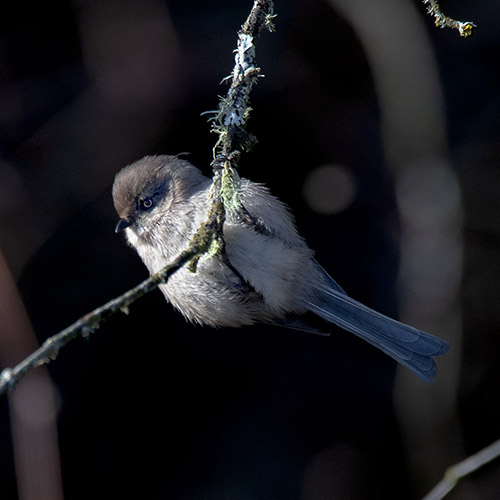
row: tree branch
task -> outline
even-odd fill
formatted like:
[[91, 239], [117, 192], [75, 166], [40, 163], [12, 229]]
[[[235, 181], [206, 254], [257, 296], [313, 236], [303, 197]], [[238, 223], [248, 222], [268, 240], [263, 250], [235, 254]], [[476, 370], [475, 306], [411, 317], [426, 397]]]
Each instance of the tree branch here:
[[230, 76], [224, 80], [231, 79], [232, 81], [226, 97], [221, 99], [218, 109], [212, 119], [212, 131], [218, 134], [219, 138], [214, 148], [214, 157], [221, 155], [227, 157], [234, 151], [249, 151], [256, 142], [255, 138], [244, 129], [250, 113], [249, 100], [250, 91], [260, 75], [260, 69], [255, 64], [255, 47], [254, 43], [264, 26], [271, 31], [275, 28], [272, 23], [273, 15], [273, 1], [256, 0], [250, 14], [238, 34], [238, 40], [235, 58], [235, 66]]
[[435, 18], [435, 23], [436, 27], [443, 28], [447, 27], [450, 28], [457, 29], [462, 37], [466, 38], [472, 35], [476, 27], [474, 23], [467, 21], [464, 22], [455, 20], [443, 14], [436, 0], [423, 0], [423, 4], [427, 6], [427, 13], [431, 15]]
[[206, 222], [202, 224], [184, 251], [171, 263], [162, 270], [123, 294], [82, 317], [70, 326], [46, 340], [39, 348], [13, 368], [5, 368], [0, 374], [0, 395], [13, 388], [22, 377], [32, 370], [55, 359], [60, 349], [70, 341], [81, 336], [86, 337], [92, 333], [110, 316], [118, 312], [128, 313], [129, 306], [139, 298], [155, 289], [161, 284], [167, 282], [171, 275], [187, 264], [190, 271], [195, 272], [199, 258], [206, 253], [213, 254], [225, 251], [222, 231], [227, 207], [232, 208], [237, 201], [236, 188], [238, 179], [235, 168], [239, 157], [239, 149], [249, 151], [252, 141], [248, 141], [249, 134], [244, 130], [250, 109], [248, 105], [250, 91], [260, 73], [260, 69], [255, 66], [255, 51], [254, 40], [265, 27], [272, 29], [272, 0], [255, 0], [251, 12], [238, 34], [238, 45], [236, 50], [235, 65], [231, 75], [232, 83], [226, 97], [221, 99], [212, 130], [217, 129], [219, 138], [214, 149], [213, 176], [211, 191], [211, 208]]
[[444, 478], [425, 496], [423, 500], [441, 500], [457, 485], [459, 481], [498, 457], [500, 457], [500, 439], [467, 458], [461, 462], [453, 466], [449, 467], [445, 473]]
[[196, 242], [198, 233], [197, 233], [187, 249], [180, 254], [175, 260], [161, 271], [145, 280], [135, 287], [129, 290], [120, 296], [110, 301], [87, 314], [65, 329], [49, 338], [36, 350], [13, 368], [5, 368], [0, 374], [0, 395], [7, 390], [14, 388], [21, 378], [33, 369], [48, 363], [56, 358], [60, 349], [70, 341], [81, 336], [86, 337], [95, 331], [105, 319], [117, 312], [128, 313], [128, 306], [147, 293], [157, 288], [158, 285], [167, 281], [169, 277], [195, 256], [203, 252], [205, 248]]

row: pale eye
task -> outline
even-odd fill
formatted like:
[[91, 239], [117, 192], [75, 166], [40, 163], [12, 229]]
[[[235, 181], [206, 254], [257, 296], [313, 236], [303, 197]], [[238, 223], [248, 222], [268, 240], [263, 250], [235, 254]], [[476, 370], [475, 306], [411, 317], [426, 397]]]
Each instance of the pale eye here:
[[146, 198], [144, 199], [140, 199], [139, 202], [139, 207], [142, 209], [147, 210], [153, 207], [153, 200], [150, 198]]

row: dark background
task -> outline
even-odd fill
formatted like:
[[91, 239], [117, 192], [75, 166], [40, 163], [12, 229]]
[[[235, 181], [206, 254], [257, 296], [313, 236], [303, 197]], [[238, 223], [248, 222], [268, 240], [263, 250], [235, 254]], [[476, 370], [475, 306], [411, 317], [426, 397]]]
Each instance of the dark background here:
[[[499, 365], [500, 181], [498, 2], [440, 2], [444, 11], [457, 19], [474, 20], [480, 29], [466, 41], [454, 31], [436, 29], [421, 3], [414, 1], [414, 10], [436, 62], [444, 107], [446, 137], [441, 154], [459, 178], [462, 196], [464, 267], [461, 294], [456, 297], [463, 328], [458, 338], [445, 329], [435, 332], [453, 341], [456, 364], [443, 364], [435, 388], [416, 381], [419, 391], [403, 395], [425, 411], [442, 391], [456, 395], [454, 408], [438, 420], [403, 422], [394, 407], [394, 362], [341, 330], [326, 338], [262, 326], [232, 330], [191, 327], [155, 291], [132, 306], [129, 314], [110, 318], [91, 338], [74, 340], [48, 368], [57, 389], [59, 460], [65, 499], [136, 497], [146, 499], [417, 499], [438, 481], [447, 466], [500, 437]], [[118, 169], [146, 154], [190, 152], [189, 159], [208, 174], [215, 138], [202, 112], [215, 109], [227, 86], [218, 83], [231, 72], [237, 31], [251, 8], [251, 1], [135, 1], [59, 0], [51, 2], [4, 2], [0, 14], [0, 245], [20, 292], [39, 343], [147, 276], [145, 267], [114, 229], [116, 218], [109, 190]], [[394, 187], [398, 167], [388, 154], [381, 125], [382, 109], [366, 52], [352, 25], [325, 1], [276, 2], [276, 33], [264, 33], [257, 45], [257, 62], [265, 75], [253, 92], [249, 128], [259, 141], [253, 152], [242, 157], [241, 175], [266, 184], [293, 209], [300, 229], [322, 264], [352, 296], [389, 315], [397, 316], [401, 223]], [[318, 213], [303, 192], [317, 166], [342, 165], [337, 195], [352, 194], [332, 213]], [[7, 398], [0, 401], [0, 499], [17, 498], [20, 479], [16, 480]], [[427, 460], [433, 470], [420, 473], [400, 429], [419, 428], [420, 424], [449, 444], [449, 452]], [[456, 498], [496, 498], [500, 487], [499, 463], [486, 467], [459, 489]], [[400, 23], [395, 13], [381, 5], [389, 25]], [[36, 470], [46, 458], [39, 456], [28, 470]], [[0, 326], [0, 347], [9, 334]]]

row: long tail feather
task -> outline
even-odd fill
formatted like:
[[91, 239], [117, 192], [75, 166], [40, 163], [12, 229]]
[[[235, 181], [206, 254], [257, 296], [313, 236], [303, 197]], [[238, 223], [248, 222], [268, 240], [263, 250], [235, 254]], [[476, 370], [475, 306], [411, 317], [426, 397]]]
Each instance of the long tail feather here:
[[444, 340], [385, 316], [369, 308], [346, 295], [341, 289], [334, 289], [327, 285], [328, 281], [318, 289], [318, 295], [314, 302], [309, 302], [308, 305], [311, 311], [322, 318], [337, 325], [367, 341], [384, 352], [403, 365], [407, 367], [425, 381], [433, 381], [436, 371], [436, 365], [433, 357], [445, 354], [449, 348], [449, 344]]

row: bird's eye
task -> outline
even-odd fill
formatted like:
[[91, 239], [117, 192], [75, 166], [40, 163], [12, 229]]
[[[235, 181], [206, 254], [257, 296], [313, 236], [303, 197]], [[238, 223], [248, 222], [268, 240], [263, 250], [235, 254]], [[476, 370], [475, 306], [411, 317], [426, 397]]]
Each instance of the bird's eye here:
[[151, 198], [144, 198], [146, 199], [141, 199], [139, 200], [139, 204], [140, 208], [147, 210], [151, 208], [153, 206], [153, 202]]

